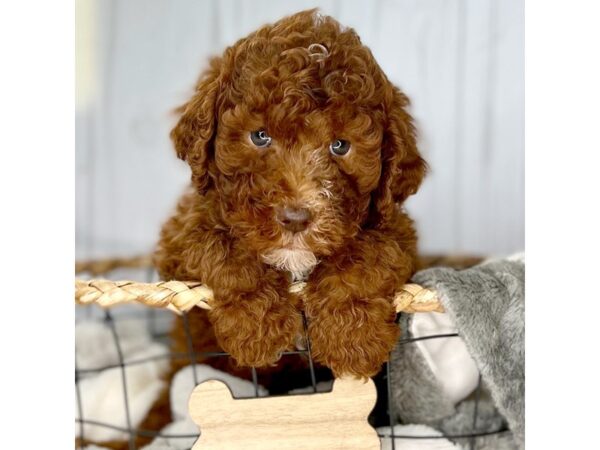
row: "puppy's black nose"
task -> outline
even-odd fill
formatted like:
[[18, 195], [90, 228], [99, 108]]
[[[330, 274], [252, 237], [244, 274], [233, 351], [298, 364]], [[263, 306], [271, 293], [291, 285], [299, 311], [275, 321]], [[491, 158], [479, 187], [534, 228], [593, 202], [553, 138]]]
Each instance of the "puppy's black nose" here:
[[308, 226], [312, 217], [310, 211], [305, 208], [286, 207], [278, 209], [277, 213], [277, 220], [285, 229], [295, 233], [305, 230]]

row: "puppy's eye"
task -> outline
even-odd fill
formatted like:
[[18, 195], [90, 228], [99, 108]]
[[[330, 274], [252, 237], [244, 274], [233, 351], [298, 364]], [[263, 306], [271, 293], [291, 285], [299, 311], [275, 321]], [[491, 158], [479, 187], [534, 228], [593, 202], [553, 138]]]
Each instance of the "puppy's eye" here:
[[267, 134], [265, 130], [258, 130], [250, 133], [250, 138], [253, 144], [260, 148], [267, 147], [270, 145], [272, 138]]
[[338, 156], [342, 156], [346, 154], [350, 151], [351, 147], [350, 143], [347, 141], [339, 139], [337, 139], [330, 144], [330, 151], [333, 155]]

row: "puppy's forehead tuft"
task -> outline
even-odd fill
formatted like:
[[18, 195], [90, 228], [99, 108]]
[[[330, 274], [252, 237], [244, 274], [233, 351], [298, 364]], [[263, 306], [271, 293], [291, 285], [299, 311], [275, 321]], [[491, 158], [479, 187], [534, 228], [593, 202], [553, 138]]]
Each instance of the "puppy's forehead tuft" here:
[[318, 43], [311, 43], [308, 47], [309, 56], [318, 62], [322, 62], [329, 56], [329, 52], [327, 48], [323, 45]]
[[363, 46], [354, 30], [344, 28], [331, 17], [323, 16], [317, 20], [315, 10], [285, 18], [275, 24], [266, 26], [238, 42], [228, 51], [230, 68], [227, 78], [229, 89], [229, 99], [231, 104], [242, 102], [260, 110], [277, 104], [286, 103], [294, 107], [294, 111], [301, 113], [333, 104], [370, 108], [377, 107], [385, 100], [383, 87], [389, 83], [367, 47]]

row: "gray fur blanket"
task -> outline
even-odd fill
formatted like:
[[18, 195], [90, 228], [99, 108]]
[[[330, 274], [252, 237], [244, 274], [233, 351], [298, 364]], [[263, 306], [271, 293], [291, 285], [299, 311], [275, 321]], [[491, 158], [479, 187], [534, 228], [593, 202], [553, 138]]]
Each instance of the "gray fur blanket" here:
[[[507, 432], [476, 437], [474, 449], [524, 449], [524, 260], [517, 258], [490, 261], [469, 269], [459, 271], [447, 268], [435, 268], [422, 271], [415, 275], [414, 282], [436, 290], [450, 319], [455, 325], [459, 337], [443, 339], [462, 339], [480, 374], [479, 387], [459, 402], [452, 401], [421, 351], [411, 340], [411, 315], [401, 315], [402, 337], [391, 358], [392, 406], [401, 423], [414, 423], [430, 425], [449, 436], [476, 433], [487, 433], [508, 428]], [[474, 443], [469, 439], [452, 439], [459, 444]]]

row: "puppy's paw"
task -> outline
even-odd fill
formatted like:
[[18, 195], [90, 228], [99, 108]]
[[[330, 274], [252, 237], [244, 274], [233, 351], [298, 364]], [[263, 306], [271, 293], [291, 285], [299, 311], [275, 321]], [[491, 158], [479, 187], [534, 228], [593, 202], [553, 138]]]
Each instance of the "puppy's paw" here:
[[296, 337], [302, 330], [302, 321], [300, 313], [289, 303], [284, 298], [277, 302], [266, 302], [255, 299], [241, 302], [231, 302], [226, 305], [217, 306], [209, 312], [217, 340], [224, 351], [228, 352], [240, 366], [259, 367], [274, 365], [280, 358], [282, 352], [293, 348]]
[[399, 327], [394, 323], [395, 311], [389, 301], [382, 299], [373, 299], [369, 300], [352, 300], [334, 305], [322, 305], [324, 308], [309, 316], [309, 333], [314, 359], [331, 369], [336, 377], [348, 375], [364, 378], [374, 376], [388, 359], [390, 352], [396, 343], [399, 335]]

